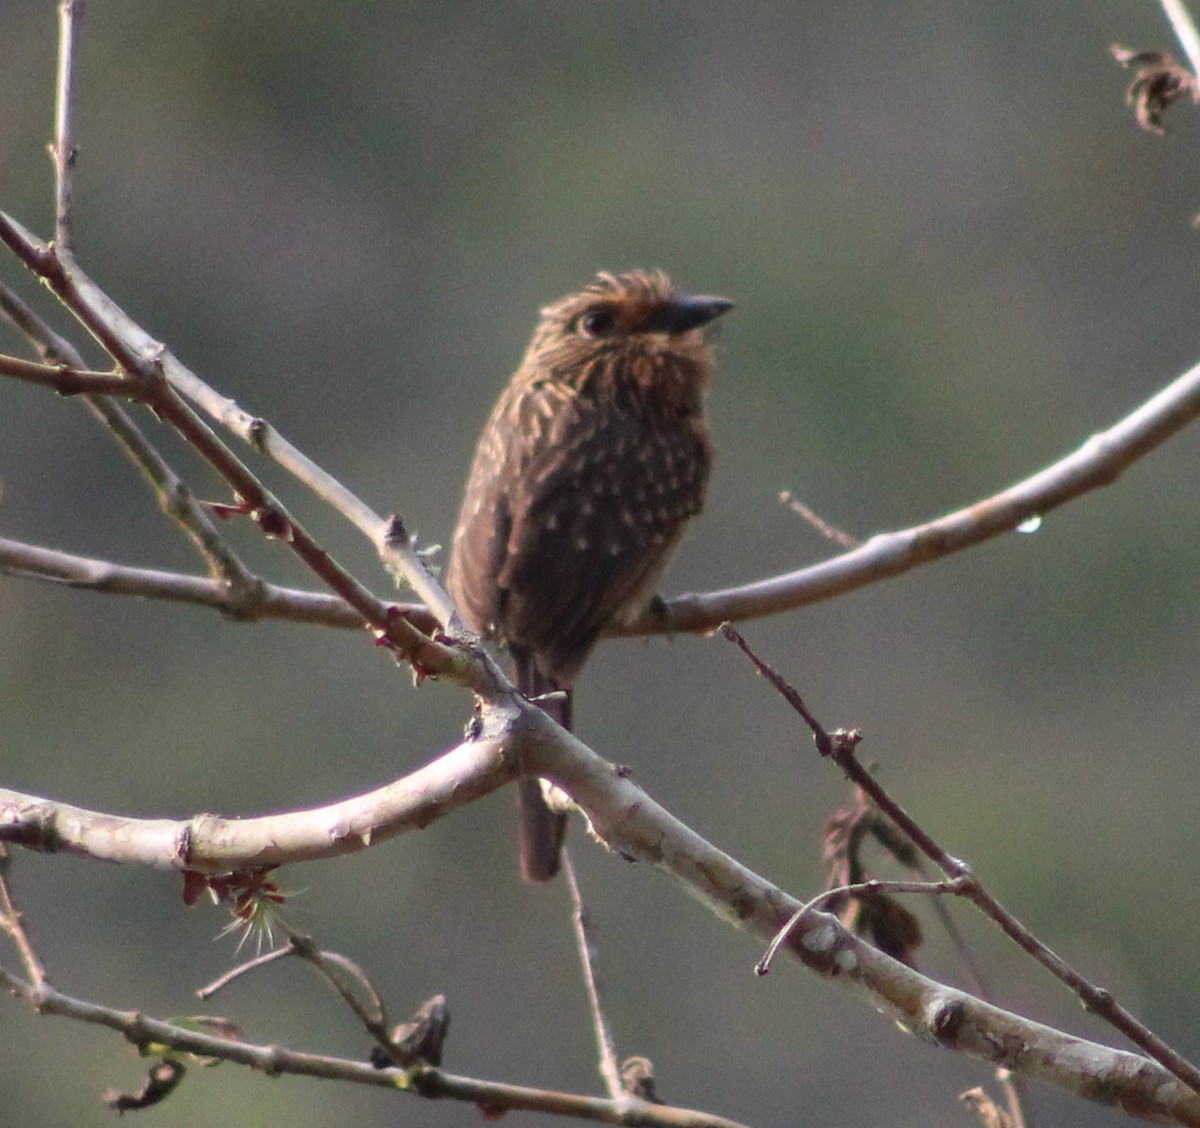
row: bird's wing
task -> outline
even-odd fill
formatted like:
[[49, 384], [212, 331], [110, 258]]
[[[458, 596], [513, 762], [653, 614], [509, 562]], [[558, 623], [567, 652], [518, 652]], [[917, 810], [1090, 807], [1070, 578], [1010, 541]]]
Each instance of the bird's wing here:
[[511, 385], [499, 399], [483, 432], [472, 464], [453, 541], [446, 577], [446, 588], [469, 625], [488, 636], [498, 633], [501, 619], [501, 593], [495, 580], [504, 563], [512, 524], [507, 487], [520, 472], [519, 454], [509, 440], [512, 414], [520, 408]]
[[496, 581], [501, 600], [500, 625], [504, 638], [533, 650], [546, 674], [569, 684], [606, 624], [638, 611], [654, 593], [654, 587], [686, 523], [701, 507], [710, 462], [707, 437], [698, 418], [659, 418], [576, 395], [546, 417], [547, 434], [507, 486], [508, 535]]

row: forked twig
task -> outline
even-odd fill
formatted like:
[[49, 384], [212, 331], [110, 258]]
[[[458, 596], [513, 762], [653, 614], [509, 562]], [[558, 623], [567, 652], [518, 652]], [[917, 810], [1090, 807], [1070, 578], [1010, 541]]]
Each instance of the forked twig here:
[[733, 642], [802, 719], [812, 732], [818, 752], [838, 764], [845, 774], [954, 883], [956, 892], [970, 900], [1018, 946], [1078, 995], [1085, 1009], [1113, 1026], [1193, 1091], [1200, 1094], [1200, 1070], [1118, 1004], [1108, 991], [1091, 983], [1044, 944], [993, 897], [964, 862], [947, 853], [882, 786], [859, 761], [855, 751], [863, 736], [856, 730], [827, 731], [806, 706], [796, 689], [754, 652], [740, 633], [726, 622], [720, 629], [725, 638]]

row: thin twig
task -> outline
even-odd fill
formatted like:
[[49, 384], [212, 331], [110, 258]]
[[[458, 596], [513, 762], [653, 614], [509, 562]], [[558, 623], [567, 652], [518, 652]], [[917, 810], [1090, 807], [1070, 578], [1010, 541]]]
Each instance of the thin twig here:
[[947, 877], [961, 883], [963, 893], [1018, 946], [1079, 996], [1085, 1009], [1109, 1023], [1192, 1090], [1200, 1094], [1200, 1070], [1115, 1001], [1109, 992], [1092, 984], [1043, 943], [992, 896], [964, 862], [947, 853], [878, 782], [858, 759], [855, 750], [862, 737], [856, 730], [827, 731], [809, 710], [796, 690], [752, 650], [747, 642], [728, 622], [720, 628], [801, 717], [812, 732], [819, 754], [833, 760], [871, 800]]
[[0, 845], [0, 928], [7, 933], [17, 949], [34, 990], [42, 990], [46, 984], [45, 968], [33, 947], [24, 926], [23, 915], [17, 907], [9, 886], [7, 872], [9, 860], [7, 850]]
[[873, 879], [867, 881], [841, 885], [824, 890], [804, 904], [791, 916], [771, 941], [762, 957], [755, 966], [755, 973], [761, 976], [769, 973], [771, 964], [780, 947], [787, 943], [803, 919], [812, 911], [831, 898], [842, 896], [851, 896], [863, 898], [890, 893], [895, 894], [960, 895], [964, 892], [959, 882], [901, 881]]
[[[310, 937], [298, 934], [285, 927], [288, 937], [288, 945], [294, 954], [315, 968], [350, 1008], [370, 1034], [386, 1048], [390, 1042], [385, 1011], [380, 993], [363, 970], [353, 961], [339, 954], [320, 950]], [[369, 998], [366, 1005], [347, 986], [342, 976], [335, 968], [348, 975], [356, 981]]]
[[1029, 1120], [1025, 1111], [1023, 1094], [1019, 1079], [1008, 1069], [1002, 1066], [996, 1070], [997, 1080], [1004, 1090], [1009, 1114], [1012, 1120], [1012, 1128], [1030, 1128]]
[[73, 98], [75, 63], [79, 36], [86, 8], [84, 0], [61, 0], [59, 7], [59, 46], [57, 70], [55, 126], [51, 151], [55, 172], [55, 244], [59, 252], [68, 256], [74, 254], [73, 211], [73, 175], [78, 152], [74, 143]]
[[7, 356], [0, 356], [0, 375], [51, 388], [61, 395], [68, 396], [85, 393], [122, 396], [128, 398], [140, 398], [140, 389], [120, 373], [81, 370], [60, 364], [56, 365], [42, 364]]
[[197, 997], [202, 1000], [207, 1000], [245, 974], [282, 959], [295, 954], [295, 950], [290, 943], [281, 947], [262, 953], [222, 974], [204, 986], [196, 990]]
[[[231, 603], [249, 605], [256, 598], [261, 582], [242, 562], [220, 533], [211, 517], [122, 406], [106, 396], [83, 393], [79, 398], [94, 417], [106, 426], [123, 451], [155, 491], [162, 510], [188, 537], [206, 562], [212, 575], [228, 586]], [[57, 333], [14, 292], [0, 282], [0, 310], [29, 341], [48, 366], [67, 365], [71, 371], [82, 372], [85, 367], [81, 356], [71, 343]], [[139, 396], [152, 390], [150, 382], [126, 379]]]
[[[361, 629], [367, 624], [342, 598], [331, 593], [289, 588], [262, 582], [254, 586], [232, 584], [224, 579], [127, 566], [0, 538], [0, 574], [62, 584], [78, 589], [185, 603], [215, 609], [235, 620], [249, 622], [264, 619], [278, 619], [342, 628]], [[437, 628], [422, 605], [395, 604], [397, 611], [423, 630]]]
[[650, 1128], [744, 1128], [736, 1122], [708, 1113], [642, 1102], [633, 1107], [604, 1099], [502, 1083], [448, 1073], [428, 1067], [380, 1069], [366, 1062], [300, 1052], [282, 1046], [257, 1044], [222, 1037], [153, 1019], [135, 1011], [113, 1009], [66, 995], [45, 984], [37, 988], [0, 968], [0, 986], [24, 999], [41, 1014], [64, 1016], [119, 1032], [136, 1046], [165, 1045], [177, 1051], [244, 1065], [269, 1075], [292, 1074], [373, 1086], [433, 1099], [452, 1099], [475, 1105], [488, 1117], [522, 1109], [605, 1123]]
[[594, 943], [593, 929], [568, 851], [564, 849], [562, 853], [563, 865], [572, 901], [574, 933], [581, 964], [599, 1055], [599, 1072], [611, 1099], [615, 1101], [629, 1100], [629, 1096], [623, 1084], [615, 1040], [605, 1012], [597, 967], [597, 953]]

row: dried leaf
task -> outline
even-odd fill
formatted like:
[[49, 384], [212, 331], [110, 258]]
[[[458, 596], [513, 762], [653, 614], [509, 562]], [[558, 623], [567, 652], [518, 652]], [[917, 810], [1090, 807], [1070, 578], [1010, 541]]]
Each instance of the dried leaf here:
[[163, 1101], [178, 1085], [187, 1071], [182, 1063], [165, 1059], [161, 1059], [151, 1067], [141, 1088], [135, 1092], [125, 1093], [115, 1090], [106, 1090], [101, 1096], [106, 1106], [119, 1114], [151, 1107]]

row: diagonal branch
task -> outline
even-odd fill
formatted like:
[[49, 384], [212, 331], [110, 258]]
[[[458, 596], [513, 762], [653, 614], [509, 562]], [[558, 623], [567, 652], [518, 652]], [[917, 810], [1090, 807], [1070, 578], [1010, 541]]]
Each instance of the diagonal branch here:
[[[237, 501], [236, 509], [252, 517], [267, 536], [279, 539], [383, 637], [422, 672], [445, 675], [455, 682], [487, 690], [508, 685], [486, 654], [474, 659], [458, 648], [424, 634], [377, 597], [335, 561], [248, 468], [186, 404], [165, 375], [168, 368], [177, 376], [188, 371], [133, 321], [68, 258], [61, 258], [9, 216], [0, 212], [0, 239], [57, 295], [124, 371], [153, 388], [146, 400], [163, 420], [176, 429], [228, 483]], [[378, 519], [379, 544], [418, 591], [432, 600], [443, 626], [454, 630], [460, 626], [454, 608], [408, 540], [397, 535], [397, 522]]]
[[[102, 388], [81, 389], [81, 401], [98, 421], [105, 425], [123, 451], [158, 495], [160, 507], [185, 533], [208, 564], [211, 574], [226, 586], [234, 600], [249, 601], [260, 582], [245, 566], [217, 529], [213, 520], [123, 407], [105, 395], [90, 394]], [[82, 376], [83, 360], [73, 345], [59, 335], [16, 294], [0, 282], [0, 310], [31, 342], [44, 361], [56, 363], [50, 371], [62, 371], [60, 366], [65, 363], [76, 377]], [[148, 392], [147, 384], [118, 376], [129, 388]]]
[[[1200, 1096], [1200, 1070], [1130, 1013], [1106, 990], [1096, 987], [1047, 946], [995, 898], [964, 862], [952, 856], [908, 813], [859, 760], [856, 750], [862, 734], [853, 730], [827, 731], [809, 710], [794, 687], [756, 653], [736, 630], [726, 623], [721, 632], [735, 644], [811, 730], [819, 754], [832, 760], [889, 820], [950, 879], [943, 891], [966, 897], [1028, 955], [1077, 994], [1086, 1009], [1109, 1023]], [[785, 933], [799, 924], [803, 909], [783, 927]], [[828, 892], [809, 904], [819, 903]], [[771, 943], [777, 947], [778, 936]]]
[[[547, 775], [571, 793], [604, 841], [661, 869], [722, 918], [765, 944], [800, 907], [800, 903], [710, 844], [652, 800], [618, 770], [590, 752], [531, 705], [523, 707], [520, 730], [479, 737], [388, 788], [333, 807], [273, 819], [219, 820], [206, 815], [182, 824], [165, 820], [122, 820], [62, 806], [55, 812], [12, 805], [28, 797], [0, 791], [0, 822], [20, 844], [76, 850], [85, 844], [94, 856], [178, 868], [194, 863], [215, 871], [251, 859], [256, 865], [343, 853], [422, 826], [511, 778], [518, 770]], [[1143, 1118], [1200, 1127], [1200, 1097], [1150, 1059], [1071, 1036], [996, 1007], [922, 975], [851, 934], [835, 917], [812, 911], [792, 936], [785, 951], [820, 976], [835, 981], [923, 1039]], [[386, 824], [361, 817], [369, 809], [381, 810], [391, 801], [392, 821]], [[153, 856], [132, 848], [138, 835], [154, 846]]]
[[1200, 34], [1193, 19], [1182, 0], [1162, 0], [1162, 7], [1183, 48], [1193, 72], [1200, 74]]

